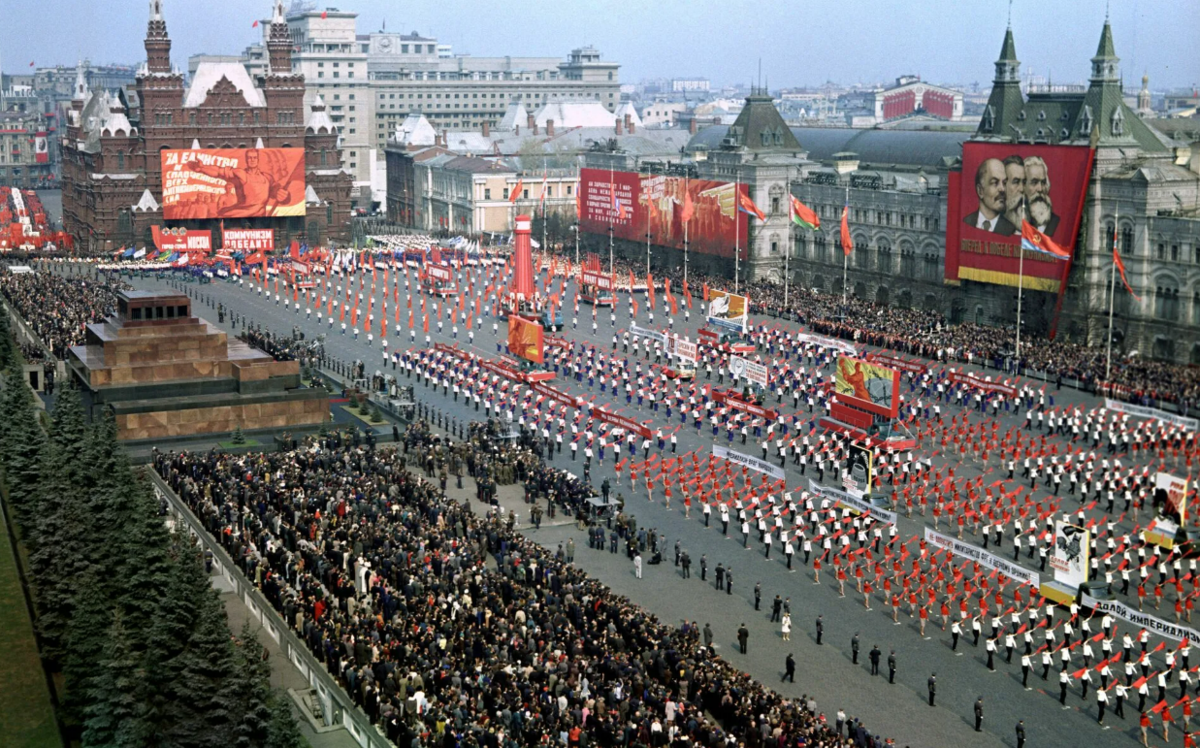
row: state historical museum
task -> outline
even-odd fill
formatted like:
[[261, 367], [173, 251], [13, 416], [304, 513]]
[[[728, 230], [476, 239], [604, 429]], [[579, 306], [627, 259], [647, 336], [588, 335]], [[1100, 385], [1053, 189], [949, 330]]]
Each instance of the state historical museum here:
[[91, 91], [78, 75], [63, 144], [63, 221], [80, 252], [96, 254], [133, 246], [154, 247], [152, 227], [212, 230], [215, 247], [224, 229], [272, 229], [277, 247], [296, 240], [315, 246], [346, 242], [350, 236], [351, 175], [341, 168], [337, 131], [318, 95], [306, 106], [304, 77], [291, 71], [292, 41], [281, 2], [276, 0], [268, 35], [269, 72], [253, 79], [240, 62], [202, 62], [189, 82], [170, 63], [170, 42], [160, 0], [152, 0], [145, 46], [147, 59], [130, 89]]

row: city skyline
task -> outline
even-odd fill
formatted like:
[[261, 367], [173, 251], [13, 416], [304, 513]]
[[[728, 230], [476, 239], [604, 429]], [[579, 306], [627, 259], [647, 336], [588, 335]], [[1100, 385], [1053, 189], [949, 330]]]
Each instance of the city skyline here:
[[[608, 59], [621, 64], [620, 81], [630, 84], [646, 78], [705, 77], [720, 86], [755, 80], [761, 57], [763, 78], [774, 87], [816, 86], [831, 80], [847, 85], [887, 82], [902, 74], [918, 74], [928, 81], [988, 84], [1005, 27], [1006, 4], [996, 3], [995, 12], [968, 22], [942, 21], [959, 17], [949, 0], [934, 0], [904, 11], [885, 26], [879, 23], [880, 14], [901, 6], [881, 0], [845, 7], [829, 0], [820, 0], [807, 9], [771, 8], [772, 22], [744, 27], [713, 24], [714, 13], [696, 13], [704, 4], [667, 0], [650, 7], [622, 7], [620, 28], [611, 28], [615, 3], [566, 3], [550, 6], [519, 0], [505, 4], [508, 23], [478, 22], [470, 2], [411, 3], [400, 16], [365, 0], [343, 0], [335, 7], [358, 13], [358, 33], [370, 33], [388, 24], [396, 32], [420, 32], [452, 46], [455, 53], [482, 56], [562, 56], [575, 47], [592, 44]], [[0, 62], [5, 73], [20, 75], [35, 66], [71, 65], [84, 57], [96, 64], [140, 62], [148, 6], [139, 0], [122, 0], [116, 8], [71, 0], [55, 0], [42, 4], [14, 4], [0, 34]], [[1156, 89], [1195, 87], [1200, 81], [1200, 62], [1186, 50], [1186, 40], [1200, 30], [1200, 17], [1170, 12], [1177, 7], [1164, 0], [1144, 0], [1111, 8], [1114, 40], [1127, 86], [1133, 86], [1145, 72]], [[1012, 25], [1022, 71], [1064, 82], [1084, 82], [1106, 12], [1102, 3], [1077, 0], [1046, 9], [1025, 0], [1012, 5]], [[269, 3], [256, 0], [165, 0], [164, 13], [173, 40], [172, 61], [183, 70], [190, 54], [237, 54], [262, 37], [252, 21], [269, 17]], [[51, 51], [30, 30], [46, 17], [53, 17], [59, 41]], [[761, 14], [764, 8], [740, 2], [709, 6], [734, 15]], [[1167, 22], [1184, 33], [1156, 36], [1155, 29]], [[666, 22], [675, 23], [676, 33], [661, 34]], [[900, 49], [888, 39], [911, 39]], [[804, 30], [798, 35], [777, 31], [791, 27]], [[695, 56], [698, 47], [711, 54]]]

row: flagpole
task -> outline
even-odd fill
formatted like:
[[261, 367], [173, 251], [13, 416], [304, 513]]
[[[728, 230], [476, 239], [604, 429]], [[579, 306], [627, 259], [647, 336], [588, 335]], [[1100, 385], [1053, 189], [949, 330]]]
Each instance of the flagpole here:
[[1023, 273], [1024, 249], [1022, 245], [1018, 243], [1019, 261], [1019, 277], [1015, 345], [1015, 368], [1018, 375], [1020, 370], [1020, 342], [1022, 301], [1023, 291]]
[[[613, 238], [613, 213], [616, 202], [615, 195], [615, 188], [613, 166], [610, 160], [610, 181], [609, 212], [610, 216], [609, 225], [610, 273], [610, 282], [612, 285], [613, 301], [614, 311], [616, 306], [615, 295], [614, 255]], [[632, 286], [630, 292], [632, 299]]]
[[[688, 279], [688, 254], [689, 248], [688, 229], [688, 225], [691, 220], [689, 215], [683, 226], [684, 267], [683, 278], [685, 285]], [[688, 178], [685, 172], [685, 181], [684, 200], [688, 200], [689, 194], [688, 192], [689, 186]]]
[[[650, 275], [651, 247], [650, 214], [650, 196], [648, 188], [645, 194], [647, 203], [646, 210], [646, 261], [647, 265], [646, 269], [647, 277]], [[652, 179], [652, 165], [648, 170]], [[648, 288], [648, 293], [651, 291]]]
[[735, 224], [735, 294], [739, 294], [740, 268], [740, 239], [739, 224], [740, 202], [740, 167], [735, 173], [735, 191], [733, 199], [734, 204]]
[[[843, 247], [843, 314], [846, 315], [848, 274], [848, 258], [849, 254], [846, 250], [846, 247]], [[845, 197], [844, 210], [848, 219], [848, 185], [845, 189]]]
[[[788, 230], [787, 244], [785, 249], [784, 294], [784, 309], [787, 309], [789, 293], [789, 263], [794, 231], [792, 225], [788, 225]], [[793, 211], [789, 202], [789, 212], [792, 213]]]
[[[543, 240], [541, 250], [541, 254], [544, 259], [548, 249], [547, 240], [547, 205], [546, 201], [547, 181], [547, 172], [546, 161], [544, 158], [544, 172], [542, 190], [540, 200], [542, 204], [543, 232]], [[540, 264], [538, 270], [540, 274], [541, 269]]]
[[1117, 239], [1119, 228], [1119, 207], [1115, 215], [1112, 241], [1113, 257], [1110, 279], [1109, 320], [1107, 345], [1105, 383], [1109, 382], [1111, 373], [1111, 362], [1115, 298], [1115, 287], [1117, 244]]

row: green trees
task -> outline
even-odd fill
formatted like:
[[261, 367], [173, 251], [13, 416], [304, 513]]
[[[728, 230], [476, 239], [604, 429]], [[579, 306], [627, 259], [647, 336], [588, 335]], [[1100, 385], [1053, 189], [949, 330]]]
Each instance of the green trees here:
[[[28, 553], [29, 571], [45, 659], [63, 674], [61, 701], [64, 721], [84, 746], [211, 748], [230, 746], [297, 748], [304, 745], [285, 698], [271, 690], [269, 667], [252, 630], [244, 628], [237, 646], [232, 640], [222, 600], [205, 572], [199, 547], [189, 534], [169, 532], [150, 484], [133, 470], [119, 442], [112, 414], [98, 417], [89, 426], [79, 393], [72, 385], [60, 388], [48, 433], [42, 428], [32, 395], [5, 344], [0, 342], [0, 362], [9, 359], [0, 400], [0, 475]], [[7, 339], [5, 327], [0, 327], [0, 340]]]

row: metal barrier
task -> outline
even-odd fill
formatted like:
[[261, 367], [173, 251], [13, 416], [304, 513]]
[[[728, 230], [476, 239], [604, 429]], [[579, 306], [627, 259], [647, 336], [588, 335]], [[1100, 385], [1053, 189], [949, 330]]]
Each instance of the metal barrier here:
[[342, 725], [362, 748], [392, 748], [392, 744], [372, 726], [367, 716], [356, 707], [348, 695], [310, 652], [261, 593], [244, 575], [222, 546], [212, 537], [187, 505], [151, 467], [146, 467], [146, 472], [159, 497], [166, 500], [178, 528], [180, 522], [190, 531], [202, 548], [211, 551], [214, 565], [220, 574], [246, 606], [253, 618], [281, 648], [289, 661], [308, 682], [320, 701], [323, 721], [326, 726]]

